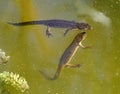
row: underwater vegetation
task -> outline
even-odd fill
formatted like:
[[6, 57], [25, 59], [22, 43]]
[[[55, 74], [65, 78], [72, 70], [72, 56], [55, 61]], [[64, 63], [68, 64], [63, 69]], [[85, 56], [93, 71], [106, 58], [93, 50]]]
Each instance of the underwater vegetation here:
[[6, 56], [5, 52], [0, 49], [0, 64], [5, 63], [7, 63], [10, 57], [11, 56]]
[[[9, 85], [14, 87], [16, 89], [21, 91], [22, 92], [23, 92], [28, 89], [29, 89], [29, 86], [25, 78], [21, 76], [18, 74], [11, 72], [3, 71], [5, 72], [0, 73], [0, 84], [5, 84], [2, 86], [7, 85]], [[7, 63], [10, 57], [11, 56], [6, 56], [5, 52], [3, 52], [0, 48], [0, 63], [3, 64]]]
[[10, 85], [19, 90], [22, 92], [23, 92], [28, 89], [29, 89], [29, 87], [27, 83], [27, 82], [24, 77], [20, 77], [19, 74], [14, 73], [12, 72], [8, 72], [4, 71], [3, 73], [0, 73], [0, 80], [2, 80], [6, 85]]

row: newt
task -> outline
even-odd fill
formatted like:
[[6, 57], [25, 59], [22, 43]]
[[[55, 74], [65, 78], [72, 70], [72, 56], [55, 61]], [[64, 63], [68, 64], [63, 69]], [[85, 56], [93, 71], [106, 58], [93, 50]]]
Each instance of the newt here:
[[43, 20], [29, 21], [24, 22], [12, 23], [8, 23], [16, 26], [20, 26], [33, 25], [43, 25], [47, 26], [46, 33], [47, 36], [49, 36], [47, 37], [52, 36], [50, 29], [51, 27], [58, 28], [66, 28], [65, 32], [64, 33], [65, 36], [68, 32], [68, 31], [73, 30], [77, 30], [75, 29], [80, 30], [86, 30], [84, 31], [92, 29], [91, 28], [91, 26], [87, 23], [83, 22], [79, 23], [80, 22], [71, 21], [59, 19], [55, 19], [53, 20]]
[[82, 45], [82, 41], [86, 38], [86, 32], [82, 32], [78, 34], [77, 34], [72, 42], [64, 52], [61, 57], [59, 61], [58, 67], [54, 76], [53, 78], [52, 76], [52, 78], [47, 75], [42, 71], [39, 72], [47, 79], [50, 80], [55, 80], [59, 77], [62, 70], [66, 67], [74, 67], [72, 68], [80, 67], [80, 64], [74, 64], [76, 65], [70, 64], [69, 64], [72, 58], [76, 52], [79, 47], [84, 48], [88, 48]]

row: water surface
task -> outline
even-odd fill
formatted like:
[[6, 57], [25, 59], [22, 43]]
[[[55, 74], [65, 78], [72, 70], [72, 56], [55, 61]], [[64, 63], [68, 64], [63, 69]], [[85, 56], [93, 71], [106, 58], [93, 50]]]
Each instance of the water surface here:
[[[10, 61], [5, 65], [0, 65], [0, 72], [8, 71], [17, 73], [26, 78], [30, 87], [30, 89], [23, 94], [120, 94], [120, 60], [120, 53], [120, 42], [119, 44], [120, 30], [119, 26], [120, 24], [119, 17], [120, 11], [119, 13], [120, 7], [120, 0], [58, 0], [31, 0], [27, 1], [23, 0], [1, 0], [0, 3], [0, 48], [7, 52], [5, 53], [11, 56]], [[71, 62], [75, 64], [79, 63], [82, 64], [81, 68], [72, 69], [68, 68], [63, 70], [60, 78], [55, 81], [49, 81], [45, 79], [38, 71], [41, 70], [45, 71], [48, 75], [53, 76], [55, 72], [60, 58], [62, 54], [71, 42], [77, 33], [82, 31], [70, 31], [64, 38], [63, 34], [66, 29], [59, 29], [52, 28], [53, 37], [49, 38], [45, 35], [46, 26], [35, 26], [17, 27], [7, 24], [7, 22], [14, 22], [34, 20], [39, 20], [41, 19], [58, 19], [73, 20], [79, 22], [87, 22], [94, 28], [87, 33], [87, 37], [83, 44], [87, 46], [88, 45], [92, 45], [92, 49], [79, 49], [73, 58]], [[12, 94], [22, 94], [22, 93], [18, 91], [11, 87], [7, 87], [8, 91]]]

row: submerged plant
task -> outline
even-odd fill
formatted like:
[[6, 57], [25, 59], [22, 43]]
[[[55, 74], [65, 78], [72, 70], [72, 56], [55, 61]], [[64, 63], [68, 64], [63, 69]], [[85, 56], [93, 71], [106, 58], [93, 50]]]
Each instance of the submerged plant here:
[[3, 62], [3, 64], [8, 62], [8, 61], [10, 57], [11, 56], [6, 56], [5, 52], [3, 52], [0, 48], [0, 64], [2, 64]]
[[2, 80], [5, 84], [10, 85], [19, 90], [22, 92], [23, 92], [28, 89], [29, 89], [29, 87], [26, 80], [25, 79], [25, 78], [18, 76], [20, 75], [12, 72], [11, 73], [9, 72], [4, 71], [3, 73], [0, 73], [0, 80]]

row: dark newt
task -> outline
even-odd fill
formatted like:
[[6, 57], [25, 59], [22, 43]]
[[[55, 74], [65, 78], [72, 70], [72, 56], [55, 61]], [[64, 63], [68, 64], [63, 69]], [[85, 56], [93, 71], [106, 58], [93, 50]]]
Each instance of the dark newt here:
[[66, 67], [80, 67], [80, 64], [74, 64], [76, 65], [70, 64], [69, 64], [72, 58], [76, 52], [79, 47], [83, 48], [87, 48], [88, 47], [84, 47], [81, 42], [86, 38], [86, 32], [82, 32], [82, 33], [77, 34], [73, 41], [72, 42], [66, 50], [65, 50], [60, 59], [57, 70], [53, 78], [52, 78], [47, 75], [42, 71], [40, 71], [41, 73], [46, 79], [51, 80], [56, 80], [59, 76], [62, 70]]
[[24, 22], [12, 23], [8, 23], [16, 26], [20, 26], [33, 25], [40, 25], [38, 24], [47, 26], [46, 33], [46, 34], [48, 37], [52, 35], [50, 31], [50, 27], [59, 28], [67, 28], [64, 34], [65, 35], [66, 35], [68, 31], [77, 29], [78, 30], [90, 30], [91, 28], [91, 26], [87, 23], [82, 22], [80, 23], [74, 21], [70, 21], [66, 20], [54, 19], [56, 20], [40, 20], [36, 21], [38, 20], [34, 21], [28, 21]]

